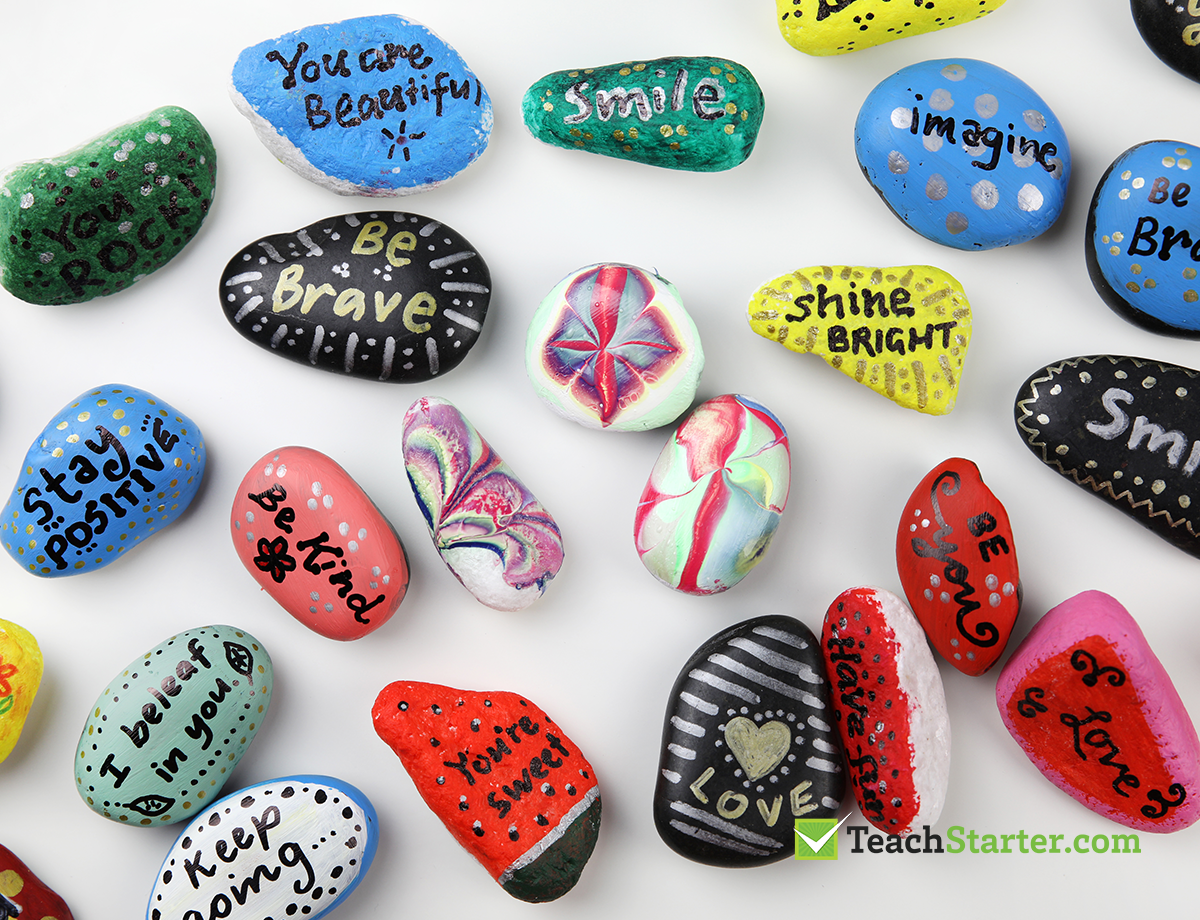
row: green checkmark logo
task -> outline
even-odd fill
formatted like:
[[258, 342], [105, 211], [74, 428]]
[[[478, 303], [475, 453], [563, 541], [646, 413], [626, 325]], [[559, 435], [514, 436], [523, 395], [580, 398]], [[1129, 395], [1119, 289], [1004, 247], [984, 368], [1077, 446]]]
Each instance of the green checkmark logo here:
[[849, 818], [849, 814], [838, 822], [833, 819], [795, 819], [795, 860], [838, 860], [837, 830]]

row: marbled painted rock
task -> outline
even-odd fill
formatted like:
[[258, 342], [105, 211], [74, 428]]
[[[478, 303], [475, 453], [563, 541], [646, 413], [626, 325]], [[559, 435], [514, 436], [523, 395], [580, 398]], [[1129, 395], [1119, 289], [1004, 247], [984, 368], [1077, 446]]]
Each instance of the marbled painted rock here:
[[1040, 619], [1001, 670], [995, 695], [1004, 724], [1032, 762], [1052, 783], [1098, 814], [1137, 830], [1163, 833], [1184, 829], [1200, 818], [1200, 745], [1195, 728], [1173, 684], [1133, 618], [1113, 597], [1098, 591], [1087, 591], [1064, 601]]
[[199, 489], [207, 457], [202, 435], [192, 421], [165, 402], [140, 389], [122, 385], [104, 385], [82, 395], [57, 413], [30, 446], [0, 523], [0, 540], [15, 561], [38, 576], [72, 575], [106, 566], [131, 548], [171, 523], [187, 508]]
[[71, 912], [63, 899], [47, 886], [18, 858], [4, 846], [0, 844], [0, 915], [10, 919], [20, 917], [24, 920], [73, 920]]
[[1131, 0], [1131, 11], [1138, 30], [1146, 44], [1164, 63], [1190, 79], [1200, 81], [1200, 4], [1195, 0]]
[[855, 126], [855, 152], [865, 176], [893, 212], [912, 229], [930, 240], [961, 250], [989, 249], [1020, 243], [1041, 235], [1054, 223], [1063, 208], [1070, 172], [1069, 146], [1063, 128], [1045, 102], [1026, 84], [997, 66], [972, 59], [942, 59], [910, 65], [878, 84], [862, 105]]
[[79, 793], [91, 810], [109, 819], [134, 826], [156, 826], [186, 820], [217, 795], [258, 731], [269, 703], [273, 680], [271, 658], [251, 634], [231, 626], [207, 626], [178, 633], [136, 659], [120, 672], [97, 698], [81, 735], [75, 760], [75, 777]]
[[37, 692], [43, 672], [43, 657], [35, 637], [16, 623], [0, 619], [0, 763], [6, 759], [18, 741]]
[[422, 798], [452, 834], [511, 896], [530, 902], [547, 902], [563, 896], [576, 884], [594, 848], [601, 819], [601, 798], [594, 771], [579, 749], [544, 711], [515, 693], [466, 691], [428, 683], [397, 681], [382, 689], [373, 706], [374, 729], [400, 758]]
[[713, 636], [688, 658], [672, 689], [665, 721], [653, 813], [659, 836], [677, 853], [703, 863], [725, 866], [756, 866], [788, 857], [793, 853], [795, 818], [836, 818], [845, 785], [839, 736], [830, 713], [830, 691], [819, 641], [803, 623], [789, 616], [769, 615], [746, 620]]
[[1195, 337], [1200, 336], [1200, 205], [1190, 183], [1200, 178], [1190, 173], [1200, 148], [1172, 140], [1145, 142], [1127, 150], [1108, 168], [1096, 188], [1088, 215], [1085, 252], [1091, 281], [1107, 304], [1120, 315], [1152, 331]]
[[766, 553], [787, 503], [790, 483], [790, 452], [787, 433], [779, 419], [761, 404], [741, 395], [725, 395], [708, 400], [691, 412], [667, 441], [652, 470], [637, 507], [634, 526], [635, 546], [646, 569], [662, 583], [691, 595], [720, 594], [741, 581]]
[[403, 456], [410, 484], [437, 550], [452, 573], [482, 603], [499, 610], [522, 610], [542, 595], [548, 582], [558, 573], [563, 561], [563, 543], [557, 522], [467, 419], [448, 401], [434, 397], [421, 397], [410, 406], [404, 419]]
[[770, 281], [754, 293], [748, 308], [749, 324], [756, 333], [798, 353], [816, 353], [833, 367], [906, 408], [939, 415], [952, 411], [972, 331], [971, 308], [960, 283], [951, 274], [930, 266], [900, 266], [885, 268], [853, 266], [820, 266], [798, 270]]
[[950, 760], [950, 725], [940, 673], [918, 622], [899, 597], [881, 588], [859, 587], [842, 592], [826, 612], [821, 640], [833, 689], [833, 718], [838, 726], [850, 768], [850, 777], [862, 816], [886, 834], [905, 836], [938, 820], [948, 788]]
[[488, 94], [457, 52], [425, 26], [397, 15], [378, 15], [307, 27], [243, 49], [233, 68], [230, 91], [235, 106], [252, 124], [261, 142], [284, 164], [308, 180], [343, 195], [394, 196], [414, 193], [438, 186], [471, 164], [487, 146], [494, 118]]
[[972, 21], [987, 15], [1004, 4], [1005, 0], [920, 0], [914, 3], [901, 3], [890, 0], [775, 0], [779, 27], [784, 38], [795, 48], [812, 55], [831, 55], [852, 52], [911, 35], [917, 35]]
[[468, 241], [451, 228], [427, 217], [401, 212], [362, 212], [327, 218], [290, 233], [272, 235], [249, 245], [229, 261], [220, 281], [220, 296], [227, 319], [243, 336], [263, 348], [290, 359], [336, 373], [389, 382], [421, 382], [456, 368], [477, 340], [488, 309], [491, 281], [487, 266]]
[[902, 513], [896, 540], [897, 570], [908, 601], [934, 648], [958, 670], [973, 677], [983, 673], [998, 660], [1009, 638], [1020, 609], [1022, 593], [1012, 529], [1005, 508], [985, 484], [975, 463], [954, 457], [933, 468], [915, 488]]
[[0, 283], [18, 298], [34, 304], [75, 304], [122, 290], [166, 264], [196, 235], [209, 209], [215, 188], [217, 158], [210, 137], [196, 117], [182, 108], [167, 106], [115, 128], [60, 156], [18, 164], [0, 177]]
[[526, 370], [538, 396], [559, 414], [586, 427], [630, 431], [644, 430], [672, 423], [691, 403], [705, 362], [699, 334], [674, 285], [650, 271], [618, 263], [602, 263], [581, 268], [561, 280], [542, 301], [531, 320], [526, 343]]
[[650, 60], [554, 72], [543, 77], [527, 89], [522, 104], [525, 126], [535, 138], [554, 146], [591, 152], [668, 168], [709, 172], [729, 169], [742, 163], [752, 153], [764, 112], [764, 97], [750, 70], [735, 62], [715, 57], [666, 57]]
[[164, 860], [149, 899], [146, 920], [192, 920], [202, 918], [300, 917], [316, 920], [343, 902], [357, 886], [372, 865], [378, 842], [378, 820], [372, 804], [359, 789], [336, 778], [318, 775], [293, 775], [254, 784], [214, 802], [186, 826]]
[[308, 448], [291, 446], [270, 452], [255, 463], [238, 488], [231, 515], [231, 533], [239, 559], [263, 589], [300, 622], [324, 636], [340, 640], [358, 639], [387, 623], [403, 599], [409, 582], [407, 557], [397, 533], [373, 502], [341, 466], [324, 454]]
[[1200, 556], [1200, 483], [1192, 479], [1200, 464], [1200, 406], [1195, 397], [1200, 391], [1200, 372], [1180, 366], [1133, 357], [1096, 355], [1065, 359], [1034, 372], [1021, 387], [1015, 402], [1015, 422], [1029, 449], [1047, 465], [1191, 555]]

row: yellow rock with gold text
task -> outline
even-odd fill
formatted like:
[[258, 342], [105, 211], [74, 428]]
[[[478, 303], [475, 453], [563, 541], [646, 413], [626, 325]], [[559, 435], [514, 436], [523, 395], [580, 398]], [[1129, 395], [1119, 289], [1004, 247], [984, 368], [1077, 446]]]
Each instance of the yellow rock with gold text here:
[[938, 416], [952, 411], [971, 334], [971, 308], [960, 283], [944, 270], [924, 265], [881, 268], [854, 266], [823, 266], [801, 269], [769, 281], [754, 294], [747, 311], [753, 331], [796, 352], [818, 354], [832, 366], [902, 406]]
[[987, 15], [1002, 5], [1006, 0], [898, 0], [776, 0], [778, 24], [783, 37], [794, 47], [808, 54], [824, 56], [847, 53], [908, 36], [921, 34], [972, 21]]
[[0, 762], [7, 758], [19, 738], [39, 686], [43, 670], [43, 658], [36, 640], [26, 629], [12, 622], [0, 619]]

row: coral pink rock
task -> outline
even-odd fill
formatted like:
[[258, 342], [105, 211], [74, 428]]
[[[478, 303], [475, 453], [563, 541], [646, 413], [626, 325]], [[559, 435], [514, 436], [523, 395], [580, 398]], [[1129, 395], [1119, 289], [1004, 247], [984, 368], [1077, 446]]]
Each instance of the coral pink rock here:
[[62, 898], [44, 884], [26, 865], [4, 846], [0, 844], [0, 917], [36, 920], [72, 920], [72, 914]]
[[840, 593], [826, 613], [822, 634], [822, 646], [832, 690], [832, 715], [840, 731], [857, 802], [865, 819], [887, 834], [905, 836], [937, 821], [946, 798], [950, 760], [950, 726], [941, 677], [916, 618], [899, 597], [880, 588], [858, 587]]
[[1115, 598], [1098, 591], [1086, 591], [1051, 609], [1034, 627], [1002, 669], [995, 694], [1003, 722], [1029, 758], [1050, 781], [1096, 813], [1140, 831], [1171, 832], [1186, 828], [1200, 818], [1200, 745], [1195, 728], [1170, 679], [1133, 618]]

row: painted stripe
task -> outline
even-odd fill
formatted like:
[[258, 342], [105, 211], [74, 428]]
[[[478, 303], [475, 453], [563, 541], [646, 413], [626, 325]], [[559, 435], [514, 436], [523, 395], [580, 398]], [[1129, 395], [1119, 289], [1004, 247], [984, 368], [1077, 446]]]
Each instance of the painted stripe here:
[[673, 726], [687, 734], [699, 738], [705, 737], [706, 732], [702, 726], [684, 720], [677, 716], [672, 716], [670, 722]]
[[719, 711], [719, 707], [692, 694], [685, 691], [680, 693], [679, 698], [693, 708], [708, 715], [716, 715]]
[[742, 664], [722, 654], [715, 654], [707, 658], [710, 662], [755, 682], [767, 689], [773, 690], [790, 698], [804, 703], [813, 708], [823, 709], [824, 705], [818, 698], [806, 692], [802, 691]]
[[671, 809], [692, 819], [708, 825], [730, 836], [748, 843], [777, 849], [783, 845], [774, 839], [753, 832], [680, 801], [673, 801], [670, 805]]
[[802, 663], [796, 674], [803, 681], [820, 686], [824, 683], [822, 676], [817, 673], [808, 665]]
[[805, 666], [797, 660], [777, 653], [753, 641], [736, 636], [729, 644], [746, 652], [770, 666], [786, 672], [790, 675], [794, 674], [801, 668]]
[[344, 353], [344, 358], [343, 369], [346, 373], [350, 373], [353, 368], [355, 360], [355, 353], [358, 342], [358, 334], [352, 331], [348, 336]]
[[840, 808], [841, 803], [828, 796], [823, 796], [820, 803], [827, 808], [836, 810]]
[[815, 716], [810, 715], [807, 720], [807, 724], [820, 731], [828, 733], [832, 730], [829, 724]]
[[772, 639], [802, 650], [809, 647], [806, 641], [791, 633], [770, 627], [760, 626], [752, 629], [753, 633]]
[[690, 761], [695, 760], [697, 753], [693, 750], [674, 743], [668, 744], [668, 751], [669, 751], [682, 759]]
[[234, 286], [261, 279], [263, 273], [255, 271], [238, 274], [232, 277], [225, 282], [225, 286]]
[[756, 705], [761, 702], [760, 697], [750, 690], [705, 671], [697, 668], [689, 672], [688, 676], [721, 691]]
[[439, 370], [439, 355], [436, 340], [432, 337], [428, 337], [425, 343], [429, 370], [431, 375], [436, 375]]
[[707, 843], [748, 855], [761, 856], [771, 855], [769, 851], [764, 850], [721, 837], [713, 833], [684, 823], [676, 819], [669, 821], [670, 826], [684, 834]]
[[325, 331], [322, 325], [317, 325], [316, 327], [312, 345], [310, 349], [308, 357], [310, 364], [315, 365], [317, 362], [324, 336]]
[[813, 747], [820, 752], [837, 756], [841, 753], [839, 748], [822, 739], [818, 738], [813, 740]]
[[439, 222], [435, 221], [431, 221], [419, 230], [419, 234], [421, 237], [426, 238], [436, 231], [439, 226], [441, 226]]
[[458, 253], [453, 254], [433, 260], [429, 263], [428, 267], [435, 270], [440, 269], [476, 256], [475, 251], [463, 251]]
[[235, 323], [239, 323], [257, 307], [264, 302], [264, 298], [258, 295], [256, 295], [248, 300], [239, 310], [234, 319]]
[[386, 338], [382, 364], [381, 373], [378, 379], [382, 381], [388, 379], [391, 373], [395, 350], [395, 339], [391, 335]]
[[488, 287], [480, 284], [467, 282], [442, 282], [440, 286], [443, 291], [452, 292], [461, 292], [487, 294], [491, 291]]
[[443, 311], [444, 318], [477, 332], [481, 329], [480, 323], [458, 312], [451, 309], [447, 309]]
[[536, 860], [544, 852], [561, 838], [575, 821], [586, 811], [599, 796], [599, 787], [594, 785], [559, 821], [556, 826], [533, 846], [519, 857], [502, 872], [496, 880], [502, 885], [506, 884], [511, 878], [513, 874]]
[[816, 709], [823, 710], [825, 706], [824, 702], [819, 698], [806, 692], [800, 692], [800, 700], [810, 707]]
[[256, 245], [259, 245], [271, 260], [280, 263], [284, 262], [285, 260], [273, 246], [265, 241], [261, 241]]
[[302, 230], [297, 233], [297, 238], [306, 248], [311, 256], [319, 256], [323, 255], [323, 249], [313, 241], [306, 230]]
[[674, 771], [663, 769], [660, 774], [672, 784], [678, 784], [682, 778], [680, 774]]
[[806, 766], [819, 771], [830, 773], [841, 772], [841, 764], [813, 756], [806, 761]]
[[288, 328], [285, 324], [281, 324], [274, 333], [270, 342], [270, 347], [273, 349], [277, 348], [279, 343], [287, 335]]

